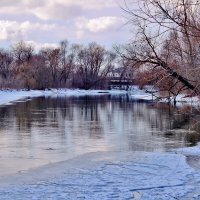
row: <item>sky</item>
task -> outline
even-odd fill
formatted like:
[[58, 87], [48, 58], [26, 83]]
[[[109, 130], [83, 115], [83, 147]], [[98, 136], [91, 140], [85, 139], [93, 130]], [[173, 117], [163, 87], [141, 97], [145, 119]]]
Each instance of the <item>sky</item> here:
[[124, 13], [120, 7], [123, 3], [123, 0], [0, 0], [0, 47], [7, 47], [10, 45], [22, 40], [30, 42], [36, 46], [36, 47], [52, 45], [58, 44], [61, 40], [67, 40], [71, 43], [81, 43], [86, 44], [94, 41], [107, 47], [109, 47], [116, 43], [125, 43], [130, 39], [131, 35], [129, 28], [125, 25], [126, 21]]

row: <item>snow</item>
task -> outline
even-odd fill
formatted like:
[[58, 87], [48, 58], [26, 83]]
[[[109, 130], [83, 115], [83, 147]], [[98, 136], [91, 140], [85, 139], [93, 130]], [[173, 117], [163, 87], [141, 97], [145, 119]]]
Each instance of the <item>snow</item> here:
[[180, 148], [176, 150], [175, 151], [175, 152], [180, 153], [187, 156], [187, 155], [192, 156], [200, 156], [200, 144], [198, 144], [198, 145], [194, 147]]
[[[167, 102], [170, 100], [166, 98], [160, 98], [162, 99], [156, 98], [160, 96], [158, 91], [152, 86], [147, 86], [143, 88], [145, 89], [139, 89], [139, 87], [137, 86], [132, 86], [129, 92], [132, 98], [137, 99], [150, 101], [155, 100], [159, 102]], [[175, 105], [180, 106], [181, 106], [185, 104], [189, 104], [193, 106], [200, 106], [200, 100], [198, 96], [196, 96], [188, 97], [187, 95], [183, 94], [178, 94], [176, 98], [177, 104]], [[171, 96], [171, 103], [173, 103], [173, 99]]]
[[41, 168], [13, 176], [14, 177], [1, 178], [0, 196], [2, 200], [17, 199], [15, 200], [32, 199], [68, 199], [72, 200], [79, 199], [97, 200], [102, 199], [131, 199], [154, 200], [193, 199], [200, 200], [200, 171], [191, 168], [187, 163], [184, 155], [171, 153], [119, 152], [98, 152], [94, 153], [91, 153], [63, 162], [46, 166]]
[[[146, 92], [148, 91], [152, 92], [157, 96], [159, 96], [155, 89], [152, 88], [152, 86], [147, 86], [142, 90], [137, 86], [132, 86], [128, 91], [124, 90], [94, 90], [64, 89], [53, 89], [41, 91], [42, 90], [33, 90], [29, 91], [21, 90], [4, 90], [0, 91], [0, 105], [6, 105], [11, 104], [16, 101], [21, 100], [28, 98], [38, 97], [43, 96], [78, 96], [88, 96], [86, 95], [92, 96], [109, 94], [112, 95], [128, 95], [133, 99], [150, 101], [158, 99], [155, 96], [150, 93]], [[178, 103], [176, 104], [179, 105], [183, 105], [183, 103], [185, 103], [190, 104], [194, 106], [198, 106], [200, 105], [200, 101], [198, 97], [185, 97], [185, 95], [179, 94], [176, 99]], [[160, 100], [161, 102], [165, 102], [168, 100], [162, 99], [164, 100]]]
[[129, 93], [133, 99], [148, 100], [146, 101], [156, 100], [156, 98], [154, 95], [153, 97], [151, 93], [147, 93], [147, 91], [152, 92], [156, 92], [154, 88], [151, 86], [147, 86], [143, 89], [141, 89], [137, 86], [132, 86], [129, 91]]
[[185, 103], [190, 104], [194, 106], [199, 106], [200, 105], [200, 101], [199, 97], [195, 96], [191, 97], [187, 97], [186, 95], [181, 94], [179, 95], [178, 95], [176, 99], [178, 103], [178, 105], [181, 105], [182, 102], [182, 104]]
[[39, 91], [27, 91], [19, 90], [21, 91], [13, 90], [2, 90], [4, 91], [0, 91], [0, 105], [10, 104], [11, 102], [26, 98], [31, 97], [39, 96], [43, 94]]
[[13, 102], [21, 100], [28, 98], [38, 97], [43, 96], [77, 96], [96, 95], [103, 95], [107, 94], [116, 95], [127, 94], [127, 91], [121, 90], [82, 90], [74, 89], [76, 90], [64, 89], [53, 89], [49, 90], [42, 91], [38, 90], [33, 90], [29, 91], [21, 90], [4, 90], [0, 91], [0, 105], [7, 105], [12, 103]]

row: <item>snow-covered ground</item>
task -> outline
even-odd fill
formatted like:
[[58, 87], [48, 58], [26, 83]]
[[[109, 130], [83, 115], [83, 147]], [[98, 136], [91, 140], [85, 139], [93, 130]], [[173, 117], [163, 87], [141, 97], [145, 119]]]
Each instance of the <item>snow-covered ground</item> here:
[[176, 99], [178, 103], [178, 105], [181, 105], [181, 103], [185, 103], [190, 104], [194, 106], [199, 106], [200, 104], [200, 98], [196, 96], [190, 97], [188, 97], [184, 95], [180, 94], [181, 95], [178, 95]]
[[[96, 95], [101, 95], [108, 94], [117, 95], [126, 94], [130, 95], [130, 97], [134, 99], [147, 100], [151, 101], [152, 100], [156, 100], [156, 97], [151, 94], [152, 93], [147, 93], [146, 90], [153, 92], [156, 91], [150, 86], [149, 86], [143, 90], [140, 90], [138, 86], [133, 86], [130, 91], [120, 90], [85, 90], [73, 89], [75, 90], [69, 89], [54, 89], [42, 91], [38, 90], [25, 91], [23, 90], [0, 90], [0, 105], [6, 105], [10, 104], [15, 101], [22, 100], [26, 98], [30, 98], [42, 96], [80, 96], [91, 95], [89, 96]], [[200, 99], [197, 97], [185, 97], [185, 95], [178, 95], [176, 99], [178, 103], [178, 105], [182, 105], [182, 103], [192, 104], [193, 106], [198, 105], [200, 105]], [[165, 98], [164, 100], [161, 101], [165, 101]], [[157, 96], [159, 96], [158, 93]]]
[[181, 154], [168, 153], [122, 152], [98, 152], [84, 155], [68, 161], [50, 165], [34, 170], [5, 178], [0, 179], [0, 200], [8, 200], [12, 199], [21, 200], [29, 199], [70, 200], [82, 199], [93, 200], [107, 200], [111, 199], [118, 200], [130, 199], [153, 200], [172, 200], [176, 199], [187, 200], [200, 200], [200, 171], [190, 167], [185, 157]]
[[43, 94], [39, 91], [27, 91], [19, 90], [21, 91], [13, 90], [2, 90], [4, 91], [0, 91], [0, 105], [10, 104], [11, 102], [26, 98], [31, 97], [39, 96]]
[[144, 90], [139, 89], [139, 87], [138, 86], [134, 86], [129, 90], [129, 94], [130, 94], [132, 98], [136, 99], [147, 100], [154, 100], [157, 98], [150, 93], [145, 92], [148, 90], [150, 92], [155, 92], [155, 90], [150, 86], [146, 88], [142, 89]]
[[[157, 97], [159, 97], [159, 93], [155, 90], [153, 86], [147, 86], [142, 90], [137, 86], [133, 86], [129, 92], [132, 97], [136, 99], [149, 100], [157, 100]], [[180, 94], [176, 97], [177, 105], [181, 105], [186, 104], [184, 103], [190, 104], [194, 106], [198, 106], [200, 105], [200, 101], [199, 97], [195, 96], [191, 97], [187, 97], [189, 96], [182, 94]], [[168, 102], [168, 99], [163, 98], [163, 99], [158, 100], [161, 102]], [[173, 104], [173, 101], [172, 102]]]
[[42, 96], [77, 96], [94, 95], [98, 95], [111, 94], [115, 95], [122, 94], [127, 94], [127, 91], [121, 90], [82, 90], [74, 89], [76, 90], [64, 89], [53, 89], [49, 90], [42, 91], [38, 90], [33, 90], [29, 91], [21, 90], [0, 90], [0, 105], [3, 105], [10, 104], [15, 101], [22, 100], [26, 98], [30, 98]]

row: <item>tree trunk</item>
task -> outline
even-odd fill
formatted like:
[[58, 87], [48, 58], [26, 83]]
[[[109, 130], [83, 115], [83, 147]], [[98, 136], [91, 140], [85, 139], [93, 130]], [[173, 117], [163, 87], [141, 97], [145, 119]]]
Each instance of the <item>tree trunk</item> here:
[[160, 66], [166, 70], [171, 76], [177, 79], [184, 85], [188, 88], [192, 90], [196, 93], [196, 87], [194, 86], [190, 83], [189, 83], [187, 79], [180, 75], [175, 71], [168, 66], [167, 63], [163, 62], [162, 63], [161, 61]]

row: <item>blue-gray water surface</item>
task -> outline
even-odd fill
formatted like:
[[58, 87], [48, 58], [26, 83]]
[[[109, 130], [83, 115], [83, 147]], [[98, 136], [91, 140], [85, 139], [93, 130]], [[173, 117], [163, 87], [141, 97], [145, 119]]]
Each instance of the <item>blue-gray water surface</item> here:
[[195, 130], [191, 129], [193, 123], [190, 116], [184, 113], [179, 112], [175, 109], [165, 104], [152, 104], [151, 102], [137, 101], [130, 99], [127, 95], [121, 96], [100, 95], [102, 96], [68, 97], [42, 97], [36, 98], [26, 101], [16, 102], [12, 105], [0, 107], [0, 155], [1, 175], [18, 172], [43, 165], [69, 159], [79, 155], [91, 152], [106, 151], [167, 151], [176, 148], [195, 145], [200, 139], [198, 128]]

